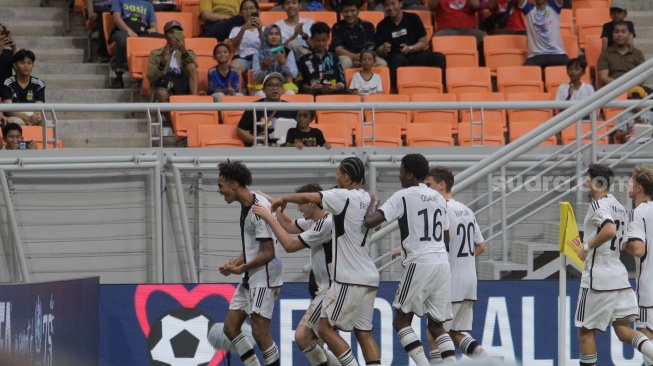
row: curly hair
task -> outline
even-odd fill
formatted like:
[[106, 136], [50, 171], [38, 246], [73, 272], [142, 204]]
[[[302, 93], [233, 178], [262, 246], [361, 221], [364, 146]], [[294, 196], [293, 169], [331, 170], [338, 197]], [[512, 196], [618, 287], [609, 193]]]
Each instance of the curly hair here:
[[642, 186], [645, 195], [648, 195], [649, 197], [653, 197], [653, 168], [641, 165], [637, 165], [634, 170], [632, 176], [633, 181]]
[[432, 177], [436, 182], [440, 182], [444, 181], [447, 193], [451, 192], [451, 190], [454, 184], [454, 176], [452, 172], [451, 168], [444, 166], [436, 166], [431, 168], [427, 175]]
[[323, 190], [321, 186], [317, 183], [308, 183], [310, 184], [303, 185], [296, 188], [295, 191], [297, 193], [315, 193], [319, 192]]
[[429, 163], [427, 159], [421, 154], [416, 154], [408, 154], [403, 157], [401, 161], [401, 164], [406, 172], [412, 173], [415, 178], [420, 181], [423, 181], [426, 177], [429, 171]]
[[250, 170], [240, 161], [232, 161], [228, 160], [218, 165], [219, 171], [219, 176], [223, 176], [225, 180], [230, 181], [236, 182], [240, 185], [244, 187], [248, 186], [252, 184], [252, 176]]
[[603, 189], [609, 190], [611, 184], [614, 177], [614, 172], [609, 166], [602, 164], [590, 164], [588, 168], [588, 174], [591, 179], [601, 181]]

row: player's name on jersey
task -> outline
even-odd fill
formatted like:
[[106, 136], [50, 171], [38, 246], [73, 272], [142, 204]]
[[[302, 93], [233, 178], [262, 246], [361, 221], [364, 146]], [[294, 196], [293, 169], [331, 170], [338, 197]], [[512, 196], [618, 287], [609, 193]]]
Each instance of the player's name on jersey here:
[[625, 215], [626, 213], [626, 211], [621, 207], [614, 206], [610, 206], [613, 211], [620, 213]]
[[424, 202], [432, 201], [436, 201], [437, 199], [437, 197], [436, 196], [428, 195], [421, 195], [421, 200]]
[[461, 210], [454, 210], [453, 213], [454, 213], [456, 217], [470, 216], [471, 212], [469, 211], [471, 210], [465, 209]]

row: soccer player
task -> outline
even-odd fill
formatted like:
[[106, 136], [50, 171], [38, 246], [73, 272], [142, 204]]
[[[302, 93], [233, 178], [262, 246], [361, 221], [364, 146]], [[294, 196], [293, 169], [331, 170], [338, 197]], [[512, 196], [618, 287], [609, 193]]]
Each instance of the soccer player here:
[[[650, 280], [653, 275], [653, 267], [649, 253], [651, 253], [653, 242], [653, 204], [651, 200], [653, 196], [653, 169], [649, 167], [637, 166], [632, 175], [629, 185], [629, 198], [633, 199], [635, 205], [628, 228], [628, 239], [625, 249], [636, 257], [637, 273], [637, 294], [639, 309], [639, 320], [635, 324], [636, 329], [651, 339], [653, 338], [653, 319], [649, 320], [648, 315], [653, 307], [653, 284]], [[653, 366], [653, 360], [645, 355], [644, 360], [646, 366]]]
[[[321, 311], [324, 298], [331, 284], [330, 275], [328, 266], [332, 263], [332, 215], [325, 211], [321, 205], [312, 203], [298, 204], [298, 211], [302, 213], [303, 218], [294, 220], [278, 209], [276, 218], [270, 211], [269, 207], [258, 204], [253, 207], [253, 212], [261, 217], [270, 227], [280, 243], [289, 254], [306, 248], [310, 248], [310, 263], [317, 290], [310, 306], [301, 320], [295, 332], [295, 341], [312, 366], [341, 365], [330, 351], [325, 351], [317, 342], [317, 326]], [[323, 190], [319, 184], [313, 183], [296, 188], [296, 193], [319, 192]], [[295, 237], [289, 234], [300, 234]]]
[[218, 191], [229, 205], [236, 201], [241, 204], [240, 224], [243, 253], [237, 258], [229, 261], [220, 267], [220, 272], [226, 276], [233, 274], [243, 274], [243, 278], [232, 298], [225, 320], [224, 332], [246, 366], [260, 365], [251, 343], [242, 332], [241, 328], [247, 317], [251, 318], [253, 336], [264, 356], [266, 366], [279, 366], [279, 351], [270, 333], [269, 328], [275, 302], [283, 282], [283, 267], [278, 257], [273, 234], [266, 222], [252, 212], [251, 207], [257, 203], [266, 206], [270, 206], [266, 198], [251, 191], [248, 187], [252, 182], [251, 172], [242, 162], [229, 160], [219, 164]]
[[[453, 199], [451, 192], [454, 182], [454, 176], [450, 168], [442, 166], [436, 166], [431, 169], [425, 178], [425, 184], [443, 195], [447, 202], [447, 214], [451, 231], [448, 252], [449, 263], [451, 267], [451, 305], [453, 313], [453, 319], [443, 324], [455, 344], [464, 354], [473, 357], [484, 354], [484, 348], [467, 333], [472, 330], [473, 314], [473, 305], [477, 298], [477, 283], [475, 257], [485, 252], [486, 245], [473, 211], [464, 204]], [[430, 350], [429, 360], [432, 365], [440, 363], [442, 359], [437, 343], [429, 336]]]
[[447, 203], [442, 195], [426, 186], [423, 182], [429, 170], [429, 163], [422, 154], [407, 154], [402, 159], [399, 171], [399, 179], [403, 189], [394, 193], [378, 210], [378, 198], [371, 193], [372, 201], [364, 224], [369, 228], [374, 228], [384, 222], [398, 220], [401, 240], [401, 249], [404, 254], [402, 274], [393, 304], [396, 310], [393, 325], [405, 350], [417, 366], [428, 366], [429, 362], [426, 356], [422, 345], [411, 324], [414, 315], [421, 317], [428, 313], [428, 331], [435, 339], [445, 362], [456, 362], [454, 344], [443, 328], [443, 323], [451, 318], [450, 298], [451, 294], [451, 276], [446, 247], [449, 237], [449, 223], [447, 217]]
[[584, 221], [584, 243], [578, 254], [580, 259], [586, 261], [582, 275], [575, 317], [575, 325], [578, 329], [580, 357], [580, 365], [595, 365], [597, 361], [597, 352], [595, 340], [596, 330], [605, 331], [610, 323], [621, 341], [630, 343], [647, 357], [653, 358], [653, 344], [641, 333], [631, 328], [630, 322], [638, 318], [637, 298], [629, 283], [627, 270], [619, 259], [622, 242], [624, 238], [628, 219], [625, 209], [608, 190], [615, 173], [609, 166], [598, 164], [591, 164], [588, 169], [588, 175], [585, 183], [591, 203]]
[[349, 157], [342, 160], [336, 171], [337, 188], [319, 192], [299, 193], [283, 196], [272, 204], [272, 212], [280, 208], [283, 212], [288, 202], [299, 204], [311, 203], [322, 204], [325, 210], [333, 214], [336, 241], [334, 246], [332, 284], [324, 301], [318, 326], [319, 335], [324, 340], [343, 366], [359, 366], [348, 344], [337, 332], [336, 328], [345, 331], [353, 330], [362, 350], [367, 365], [380, 365], [380, 350], [371, 333], [373, 326], [374, 303], [379, 283], [378, 270], [369, 255], [366, 243], [368, 231], [364, 225], [365, 214], [370, 203], [370, 196], [361, 187], [364, 182], [365, 170], [363, 162], [358, 157]]

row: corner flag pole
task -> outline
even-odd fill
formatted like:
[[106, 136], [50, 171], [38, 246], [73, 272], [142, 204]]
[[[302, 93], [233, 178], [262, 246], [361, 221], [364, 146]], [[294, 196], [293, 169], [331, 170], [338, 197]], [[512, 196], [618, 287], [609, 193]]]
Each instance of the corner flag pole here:
[[558, 320], [558, 366], [564, 366], [566, 362], [566, 353], [565, 349], [566, 341], [566, 325], [567, 320], [566, 307], [566, 276], [567, 278], [566, 269], [566, 256], [564, 252], [560, 252], [559, 288]]

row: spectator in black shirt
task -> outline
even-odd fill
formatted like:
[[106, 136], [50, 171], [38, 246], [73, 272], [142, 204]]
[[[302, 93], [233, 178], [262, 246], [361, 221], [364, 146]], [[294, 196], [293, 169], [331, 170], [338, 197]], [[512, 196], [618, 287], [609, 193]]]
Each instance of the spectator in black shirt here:
[[[342, 9], [341, 14], [343, 18], [334, 25], [332, 29], [332, 37], [330, 50], [338, 55], [343, 69], [348, 69], [354, 67], [360, 67], [359, 59], [361, 51], [368, 50], [374, 50], [376, 46], [375, 25], [359, 18], [360, 6], [360, 0], [344, 0], [341, 4]], [[387, 66], [386, 61], [377, 56], [375, 66]]]
[[326, 141], [321, 130], [309, 127], [311, 123], [315, 118], [315, 111], [298, 111], [296, 116], [297, 126], [288, 130], [284, 146], [287, 147], [295, 147], [299, 149], [306, 147], [321, 147], [323, 146], [329, 150], [332, 146]]
[[329, 40], [330, 28], [325, 22], [317, 22], [311, 26], [311, 42], [312, 48], [311, 52], [300, 57], [297, 62], [298, 72], [296, 83], [301, 93], [317, 95], [324, 94], [343, 93], [345, 90], [345, 79], [343, 70], [339, 60], [334, 53], [327, 51], [327, 45]]
[[633, 22], [625, 20], [627, 14], [626, 3], [616, 0], [611, 3], [610, 10], [610, 16], [612, 21], [604, 24], [602, 30], [601, 36], [602, 40], [602, 50], [605, 50], [613, 45], [613, 34], [615, 25], [621, 21], [625, 22], [630, 33], [630, 38], [628, 44], [632, 49], [634, 46], [633, 40], [636, 36]]
[[[240, 119], [236, 133], [237, 137], [243, 141], [246, 146], [252, 146], [256, 141], [254, 134], [254, 122], [265, 117], [262, 108], [255, 111], [246, 111]], [[284, 79], [282, 75], [276, 71], [267, 75], [263, 82], [263, 90], [267, 97], [255, 102], [284, 102], [280, 98], [283, 93]], [[274, 111], [268, 110], [267, 115], [268, 121], [278, 118], [296, 119], [296, 112], [292, 111]], [[264, 135], [265, 131], [261, 128], [257, 126], [258, 135]]]
[[[34, 52], [22, 49], [14, 55], [13, 61], [13, 65], [16, 75], [5, 80], [2, 86], [1, 96], [3, 103], [45, 103], [45, 83], [39, 79], [32, 76], [31, 75], [35, 60]], [[40, 125], [43, 120], [42, 112], [6, 112], [9, 121], [21, 125]]]
[[383, 0], [386, 16], [377, 26], [376, 42], [378, 55], [386, 57], [390, 71], [392, 89], [396, 89], [397, 81], [397, 68], [404, 66], [428, 66], [442, 68], [443, 84], [446, 66], [446, 59], [443, 53], [427, 51], [428, 41], [426, 31], [418, 15], [402, 11], [402, 4], [400, 0]]
[[12, 76], [13, 57], [16, 52], [16, 43], [12, 36], [10, 32], [4, 24], [0, 24], [0, 82], [4, 83], [6, 79]]

